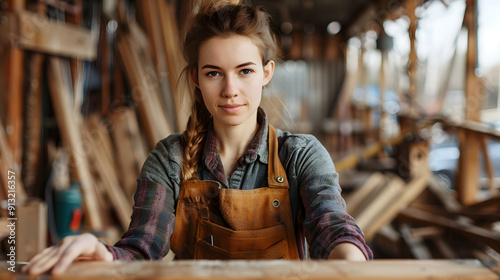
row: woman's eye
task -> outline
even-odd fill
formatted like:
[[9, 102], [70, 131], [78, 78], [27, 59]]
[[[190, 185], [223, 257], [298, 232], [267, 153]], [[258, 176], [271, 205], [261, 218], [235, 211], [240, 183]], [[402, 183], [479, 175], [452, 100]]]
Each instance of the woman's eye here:
[[241, 70], [241, 73], [245, 75], [252, 74], [250, 73], [255, 72], [251, 69], [245, 69]]
[[219, 73], [215, 71], [210, 71], [212, 72], [208, 72], [206, 75], [209, 77], [216, 77], [220, 74]]

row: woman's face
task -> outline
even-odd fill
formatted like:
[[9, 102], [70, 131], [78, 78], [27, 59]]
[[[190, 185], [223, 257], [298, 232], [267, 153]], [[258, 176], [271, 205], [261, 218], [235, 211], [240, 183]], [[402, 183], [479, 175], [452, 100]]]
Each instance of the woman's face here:
[[246, 126], [250, 129], [255, 128], [257, 110], [261, 100], [263, 86], [269, 83], [272, 77], [275, 63], [271, 61], [264, 67], [259, 49], [249, 37], [235, 35], [228, 37], [214, 37], [203, 43], [200, 47], [198, 66], [197, 72], [192, 73], [197, 87], [201, 90], [204, 102], [213, 119], [216, 126]]

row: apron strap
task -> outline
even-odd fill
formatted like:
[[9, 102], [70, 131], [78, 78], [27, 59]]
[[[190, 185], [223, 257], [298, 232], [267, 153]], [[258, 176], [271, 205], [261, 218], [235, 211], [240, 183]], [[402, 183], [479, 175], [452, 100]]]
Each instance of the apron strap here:
[[278, 188], [289, 188], [288, 180], [287, 179], [286, 172], [279, 158], [278, 153], [278, 140], [276, 131], [274, 127], [269, 123], [269, 136], [268, 140], [269, 144], [268, 174], [268, 186]]

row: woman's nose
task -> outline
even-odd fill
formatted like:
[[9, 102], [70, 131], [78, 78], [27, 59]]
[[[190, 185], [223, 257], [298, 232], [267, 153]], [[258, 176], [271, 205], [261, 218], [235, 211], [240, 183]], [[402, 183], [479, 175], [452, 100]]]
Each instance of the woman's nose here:
[[237, 79], [233, 77], [229, 76], [226, 76], [224, 80], [225, 80], [224, 87], [221, 93], [222, 96], [226, 98], [232, 98], [238, 95]]

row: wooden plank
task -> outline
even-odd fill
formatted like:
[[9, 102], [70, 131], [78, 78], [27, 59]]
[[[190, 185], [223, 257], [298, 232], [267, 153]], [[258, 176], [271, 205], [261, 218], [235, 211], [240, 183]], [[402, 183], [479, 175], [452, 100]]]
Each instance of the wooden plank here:
[[147, 150], [141, 138], [137, 120], [134, 110], [130, 108], [128, 109], [123, 108], [123, 109], [114, 112], [109, 116], [113, 125], [112, 136], [114, 140], [116, 151], [117, 164], [120, 175], [118, 178], [125, 191], [127, 198], [131, 201], [136, 189], [137, 184], [136, 180], [144, 162], [147, 157]]
[[154, 1], [141, 1], [138, 5], [138, 12], [143, 15], [142, 18], [150, 41], [150, 45], [153, 51], [154, 61], [154, 65], [158, 75], [158, 82], [160, 90], [159, 95], [162, 104], [165, 109], [168, 119], [172, 121], [173, 127], [176, 128], [178, 124], [174, 121], [177, 118], [173, 93], [169, 79], [170, 79], [170, 72], [167, 65], [167, 56], [162, 33], [162, 27], [160, 17], [161, 11], [157, 9], [157, 6]]
[[151, 59], [140, 55], [145, 53], [138, 44], [130, 38], [123, 36], [118, 40], [118, 48], [127, 73], [132, 89], [132, 95], [137, 105], [141, 120], [148, 139], [149, 148], [151, 149], [155, 147], [158, 141], [168, 136], [173, 132], [168, 121], [165, 117], [164, 111], [160, 106], [157, 93], [154, 91], [158, 90], [157, 85], [149, 80], [146, 72], [144, 62]]
[[489, 154], [487, 147], [487, 138], [485, 135], [481, 135], [480, 145], [481, 147], [481, 151], [484, 159], [484, 163], [487, 174], [489, 180], [489, 184], [490, 191], [491, 193], [495, 193], [497, 191], [495, 187], [495, 180], [494, 167], [490, 157]]
[[399, 229], [400, 232], [403, 240], [408, 247], [413, 257], [417, 259], [432, 259], [432, 255], [421, 237], [415, 237], [412, 235], [410, 227], [406, 224], [402, 224]]
[[[388, 258], [397, 258], [401, 257], [401, 236], [399, 232], [394, 229], [391, 225], [386, 225], [381, 227], [375, 236], [372, 243], [372, 248], [376, 250], [378, 247], [384, 254], [388, 254]], [[380, 256], [376, 258], [381, 258]]]
[[458, 134], [460, 155], [458, 165], [456, 187], [458, 195], [458, 200], [465, 206], [473, 204], [477, 202], [479, 170], [479, 158], [480, 142], [481, 140], [480, 135], [475, 132], [459, 129]]
[[[23, 68], [24, 54], [22, 50], [15, 45], [9, 45], [10, 41], [14, 43], [15, 39], [12, 35], [11, 29], [17, 25], [10, 23], [11, 17], [2, 18], [2, 24], [0, 24], [0, 31], [8, 33], [0, 33], [0, 41], [5, 41], [6, 44], [2, 44], [5, 48], [5, 61], [2, 63], [6, 76], [5, 98], [5, 102], [9, 105], [6, 108], [5, 130], [9, 144], [12, 158], [9, 162], [19, 166], [20, 169], [22, 153], [23, 112]], [[3, 13], [13, 13], [22, 10], [25, 6], [25, 0], [9, 0], [4, 2], [5, 6], [4, 9], [8, 11]]]
[[130, 223], [130, 219], [132, 214], [132, 205], [127, 198], [124, 193], [116, 176], [114, 169], [114, 164], [107, 154], [105, 142], [109, 141], [109, 136], [103, 127], [99, 127], [99, 120], [94, 117], [89, 118], [84, 135], [90, 142], [91, 146], [89, 150], [90, 156], [97, 165], [96, 170], [99, 176], [103, 181], [102, 187], [113, 207], [120, 223], [122, 229], [127, 229]]
[[16, 215], [17, 219], [16, 224], [17, 228], [16, 229], [16, 254], [17, 256], [16, 261], [27, 261], [36, 254], [46, 248], [47, 232], [47, 211], [45, 202], [37, 200], [31, 200], [23, 204], [16, 206]]
[[21, 171], [18, 165], [14, 163], [7, 137], [1, 120], [0, 121], [0, 155], [3, 160], [3, 164], [1, 164], [0, 169], [1, 173], [0, 178], [2, 181], [3, 190], [2, 195], [3, 198], [7, 198], [9, 190], [8, 187], [8, 172], [10, 171], [15, 173], [15, 198], [17, 203], [23, 203], [27, 198], [27, 196], [21, 178]]
[[370, 198], [368, 204], [363, 207], [359, 213], [359, 214], [354, 217], [358, 225], [362, 230], [366, 230], [370, 224], [382, 214], [388, 206], [399, 195], [404, 188], [404, 181], [398, 177], [394, 176], [388, 183], [388, 184], [382, 187], [379, 193], [375, 196]]
[[97, 42], [91, 35], [90, 31], [77, 25], [55, 21], [42, 14], [23, 10], [11, 14], [4, 12], [0, 13], [0, 16], [4, 16], [9, 20], [8, 25], [4, 30], [8, 28], [9, 32], [9, 36], [2, 36], [1, 41], [6, 41], [14, 46], [18, 47], [25, 50], [30, 50], [38, 52], [87, 60], [95, 60], [97, 53]]
[[462, 209], [462, 205], [458, 201], [456, 198], [456, 193], [448, 188], [434, 173], [429, 178], [429, 189], [440, 201], [443, 204], [447, 211], [452, 212], [458, 211]]
[[[479, 79], [474, 73], [477, 66], [477, 5], [476, 0], [467, 0], [464, 22], [468, 36], [465, 87], [465, 119], [472, 121], [480, 121], [480, 116], [481, 108], [483, 103], [484, 89], [479, 83]], [[457, 176], [457, 187], [458, 197], [461, 203], [465, 205], [469, 205], [477, 202], [479, 168], [479, 153], [481, 142], [480, 136], [476, 133], [469, 131], [463, 131], [459, 130], [459, 145], [460, 155]]]
[[489, 245], [498, 252], [500, 252], [500, 233], [489, 230], [472, 225], [459, 224], [456, 221], [439, 216], [414, 208], [409, 208], [400, 212], [399, 218], [413, 222], [417, 222], [428, 225], [435, 225], [451, 230], [456, 233], [476, 241]]
[[353, 216], [357, 215], [361, 206], [367, 203], [368, 201], [385, 182], [386, 180], [382, 173], [376, 172], [371, 175], [368, 180], [351, 195], [345, 199], [347, 207], [348, 213]]
[[176, 127], [178, 131], [184, 131], [189, 117], [191, 113], [191, 106], [192, 102], [190, 92], [194, 91], [194, 87], [188, 87], [183, 84], [178, 84], [178, 79], [182, 71], [186, 64], [182, 55], [179, 31], [176, 20], [174, 3], [170, 1], [154, 1], [157, 5], [156, 10], [160, 12], [160, 17], [163, 39], [165, 47], [165, 53], [167, 57], [167, 65], [170, 75], [169, 74], [170, 84], [172, 88], [175, 105], [177, 119], [176, 120], [177, 125]]
[[371, 240], [377, 231], [383, 226], [387, 224], [395, 218], [399, 212], [410, 204], [414, 200], [420, 195], [427, 186], [428, 180], [428, 176], [423, 175], [418, 177], [414, 178], [402, 189], [396, 197], [378, 217], [369, 224], [366, 230], [364, 230], [366, 240]]
[[469, 205], [467, 208], [472, 210], [477, 209], [489, 209], [500, 210], [500, 194], [483, 201], [482, 201], [472, 205]]
[[32, 53], [29, 57], [28, 82], [28, 88], [26, 93], [24, 135], [24, 142], [23, 170], [23, 181], [26, 189], [31, 195], [36, 197], [42, 194], [38, 187], [40, 184], [38, 183], [42, 152], [41, 146], [42, 138], [42, 85], [43, 87], [42, 75], [43, 63], [44, 59], [43, 55], [36, 53]]
[[433, 243], [435, 248], [441, 253], [444, 258], [451, 259], [458, 259], [459, 257], [455, 252], [448, 244], [444, 239], [443, 237], [434, 237], [429, 240]]
[[68, 93], [64, 85], [62, 70], [62, 66], [60, 58], [52, 57], [48, 60], [50, 64], [49, 79], [50, 93], [55, 112], [56, 118], [64, 145], [68, 149], [74, 170], [75, 175], [81, 183], [86, 221], [92, 230], [98, 230], [102, 229], [102, 219], [100, 215], [101, 211], [97, 200], [92, 178], [89, 168], [87, 159], [87, 155], [83, 148], [84, 144], [83, 140], [81, 136], [78, 112], [73, 111], [67, 95]]
[[[37, 277], [31, 277], [28, 279], [74, 279], [77, 274], [79, 279], [107, 279], [111, 278], [144, 279], [169, 279], [176, 280], [199, 279], [211, 280], [218, 279], [263, 279], [267, 280], [300, 279], [307, 279], [312, 280], [327, 279], [338, 280], [342, 279], [371, 280], [422, 280], [426, 279], [441, 280], [449, 279], [462, 280], [499, 280], [498, 276], [477, 260], [377, 260], [366, 262], [327, 261], [288, 261], [278, 260], [256, 261], [218, 261], [201, 260], [197, 261], [185, 261], [163, 262], [140, 261], [128, 262], [119, 261], [111, 262], [79, 262], [72, 264], [66, 272], [59, 276], [44, 275]], [[3, 261], [0, 265], [0, 278], [5, 279], [12, 279], [21, 275], [6, 271], [7, 263]]]
[[376, 155], [382, 150], [384, 146], [388, 145], [393, 146], [398, 144], [404, 139], [404, 135], [400, 135], [388, 140], [382, 140], [370, 145], [362, 151], [358, 153], [354, 153], [344, 158], [335, 161], [335, 166], [336, 170], [340, 173], [342, 170], [354, 167], [358, 164], [361, 159], [371, 158]]

